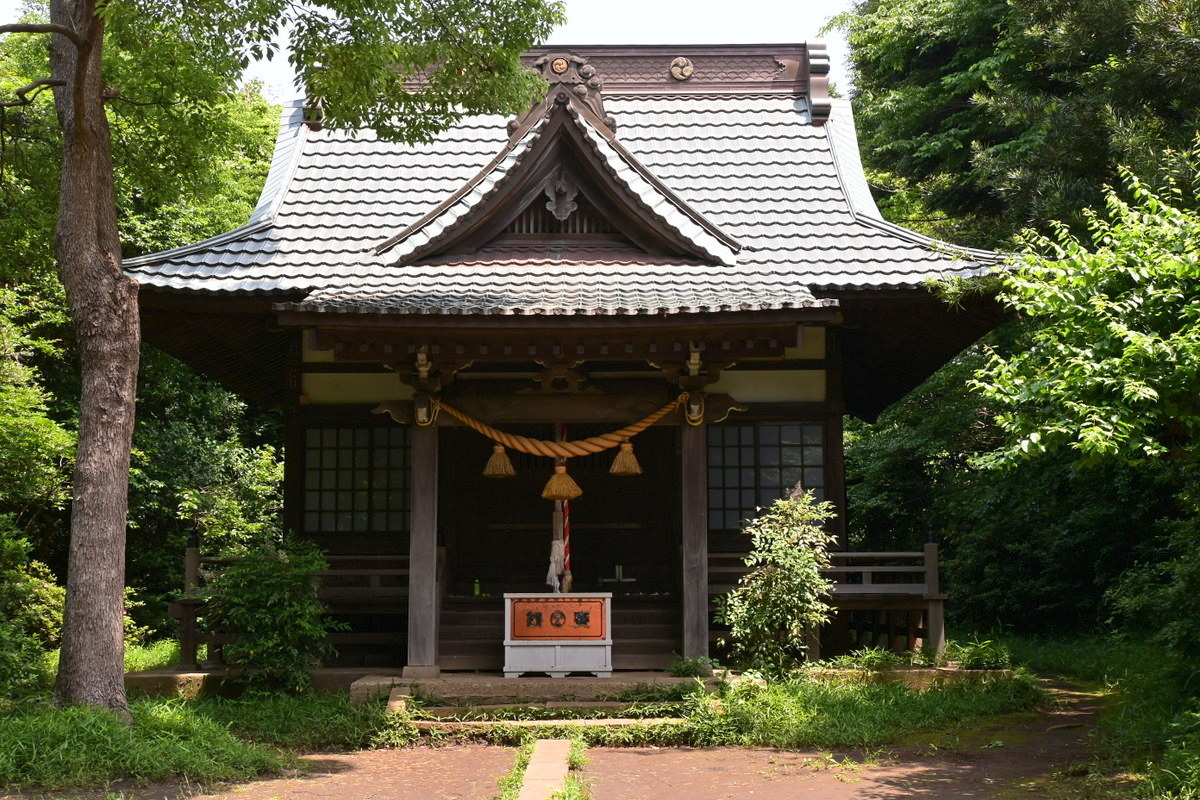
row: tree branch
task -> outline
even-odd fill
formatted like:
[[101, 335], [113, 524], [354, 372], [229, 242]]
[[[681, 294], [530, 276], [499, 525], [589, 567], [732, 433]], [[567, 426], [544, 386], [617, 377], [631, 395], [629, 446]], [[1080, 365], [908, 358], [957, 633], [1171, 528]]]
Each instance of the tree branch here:
[[85, 39], [74, 30], [66, 26], [48, 23], [14, 23], [10, 24], [0, 25], [0, 34], [9, 33], [43, 33], [60, 34], [69, 39], [77, 48], [82, 49], [85, 45]]
[[[30, 105], [40, 93], [48, 88], [65, 86], [66, 82], [62, 79], [46, 78], [40, 78], [15, 90], [16, 100], [0, 102], [0, 107], [12, 107]], [[33, 96], [27, 96], [31, 91]]]

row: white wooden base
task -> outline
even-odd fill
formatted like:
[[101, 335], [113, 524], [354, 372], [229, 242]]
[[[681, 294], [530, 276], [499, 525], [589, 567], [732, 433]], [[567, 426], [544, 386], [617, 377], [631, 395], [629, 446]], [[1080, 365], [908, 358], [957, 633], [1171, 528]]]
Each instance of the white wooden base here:
[[591, 673], [598, 677], [610, 677], [612, 669], [611, 660], [611, 644], [563, 642], [505, 642], [504, 677], [517, 677], [523, 673], [534, 672], [545, 673], [553, 677], [562, 677], [571, 672]]

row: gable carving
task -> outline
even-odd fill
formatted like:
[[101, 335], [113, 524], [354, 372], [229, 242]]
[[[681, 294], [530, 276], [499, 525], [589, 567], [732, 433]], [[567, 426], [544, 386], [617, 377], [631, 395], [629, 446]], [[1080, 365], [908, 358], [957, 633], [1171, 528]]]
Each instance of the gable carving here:
[[578, 207], [575, 198], [580, 190], [564, 167], [560, 165], [547, 182], [545, 193], [549, 200], [544, 206], [560, 221], [566, 221]]

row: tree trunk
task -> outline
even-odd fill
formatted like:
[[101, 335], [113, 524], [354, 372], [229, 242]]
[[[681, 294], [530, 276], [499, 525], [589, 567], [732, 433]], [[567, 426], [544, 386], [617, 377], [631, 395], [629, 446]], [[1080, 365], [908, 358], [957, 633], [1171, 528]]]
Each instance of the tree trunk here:
[[140, 339], [136, 283], [122, 274], [114, 194], [110, 133], [105, 112], [101, 63], [104, 28], [91, 0], [51, 0], [51, 23], [73, 28], [81, 38], [81, 45], [60, 34], [51, 37], [52, 72], [66, 84], [56, 91], [56, 109], [64, 137], [59, 213], [54, 246], [77, 340], [82, 380], [79, 440], [74, 478], [66, 604], [60, 664], [55, 693], [58, 703], [84, 703], [113, 709], [129, 718], [123, 678], [124, 554], [130, 457]]

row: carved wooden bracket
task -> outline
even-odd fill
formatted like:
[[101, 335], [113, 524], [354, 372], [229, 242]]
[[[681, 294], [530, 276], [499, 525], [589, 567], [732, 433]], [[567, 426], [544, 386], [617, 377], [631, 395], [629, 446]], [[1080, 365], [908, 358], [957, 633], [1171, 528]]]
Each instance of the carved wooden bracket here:
[[556, 394], [577, 394], [587, 391], [588, 374], [576, 369], [583, 361], [568, 364], [564, 362], [548, 363], [537, 361], [545, 369], [533, 379], [539, 383], [541, 393]]
[[384, 365], [396, 372], [400, 381], [419, 392], [435, 395], [453, 382], [457, 372], [470, 366], [474, 361], [436, 361], [430, 358], [428, 346], [423, 344], [417, 351], [415, 362], [410, 366], [403, 364], [392, 363]]
[[734, 362], [703, 361], [701, 348], [692, 342], [687, 359], [681, 362], [660, 362], [646, 361], [653, 367], [662, 371], [668, 382], [686, 391], [703, 391], [708, 385], [718, 382], [723, 370], [733, 365]]

